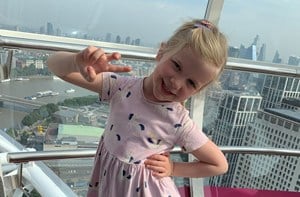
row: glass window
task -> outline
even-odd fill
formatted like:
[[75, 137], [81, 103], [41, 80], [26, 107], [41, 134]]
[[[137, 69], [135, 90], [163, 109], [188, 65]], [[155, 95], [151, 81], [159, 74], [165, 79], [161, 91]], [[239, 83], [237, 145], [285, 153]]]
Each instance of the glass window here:
[[80, 0], [69, 0], [59, 1], [45, 0], [41, 1], [35, 0], [28, 1], [10, 0], [2, 0], [0, 9], [1, 17], [0, 28], [19, 31], [36, 33], [59, 36], [103, 41], [146, 46], [153, 47], [157, 47], [161, 41], [167, 39], [172, 32], [185, 20], [192, 18], [203, 18], [206, 10], [207, 0], [201, 1], [193, 0], [188, 3], [183, 1], [157, 0], [152, 1], [142, 0], [130, 0], [124, 1], [112, 0], [108, 1], [100, 0], [89, 0], [88, 2]]
[[281, 90], [283, 90], [285, 86], [286, 82], [286, 77], [280, 77], [279, 83], [279, 87], [277, 87]]
[[239, 111], [245, 111], [245, 108], [247, 99], [245, 98], [241, 98], [240, 101], [239, 107]]
[[300, 1], [296, 0], [285, 1], [285, 0], [272, 1], [266, 0], [248, 0], [244, 1], [234, 0], [225, 0], [220, 21], [220, 27], [228, 35], [229, 39], [230, 49], [234, 50], [236, 55], [238, 58], [262, 61], [284, 64], [297, 65], [299, 64], [299, 60], [300, 42], [298, 32], [300, 32], [300, 27], [298, 24], [300, 20], [300, 15], [298, 14], [300, 5]]

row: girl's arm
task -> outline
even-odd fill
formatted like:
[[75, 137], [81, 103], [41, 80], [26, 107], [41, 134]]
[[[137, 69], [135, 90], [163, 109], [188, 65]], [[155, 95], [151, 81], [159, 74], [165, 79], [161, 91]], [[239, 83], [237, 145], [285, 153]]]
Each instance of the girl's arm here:
[[197, 159], [197, 161], [189, 162], [184, 162], [174, 163], [173, 166], [173, 174], [174, 176], [185, 177], [206, 177], [218, 175], [226, 173], [228, 169], [228, 164], [226, 159], [224, 155], [216, 145], [210, 140], [209, 140], [205, 144], [196, 150], [190, 153], [193, 154]]
[[65, 52], [57, 52], [50, 56], [47, 61], [48, 66], [50, 71], [62, 79], [66, 81], [71, 83], [98, 93], [101, 92], [102, 84], [102, 75], [99, 73], [106, 72], [128, 72], [132, 69], [128, 66], [119, 66], [110, 64], [110, 61], [115, 60], [119, 60], [121, 57], [119, 53], [106, 54], [102, 49], [91, 46], [77, 53]]
[[224, 155], [216, 145], [210, 140], [202, 146], [196, 150], [191, 153], [197, 158], [197, 161], [189, 162], [172, 162], [167, 156], [161, 155], [154, 155], [148, 158], [145, 162], [146, 167], [152, 170], [155, 177], [161, 178], [167, 176], [189, 177], [193, 178], [213, 176], [223, 174], [227, 172], [228, 168], [228, 164], [226, 159]]

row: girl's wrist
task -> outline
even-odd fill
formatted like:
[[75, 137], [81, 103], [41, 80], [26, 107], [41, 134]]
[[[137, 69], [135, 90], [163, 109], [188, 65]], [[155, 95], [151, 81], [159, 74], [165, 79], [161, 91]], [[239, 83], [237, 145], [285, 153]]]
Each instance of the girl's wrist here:
[[80, 71], [80, 67], [78, 61], [78, 55], [80, 54], [76, 53], [73, 55], [73, 67], [74, 67], [76, 71]]
[[171, 159], [170, 161], [170, 165], [171, 169], [170, 176], [174, 176], [174, 172], [175, 164]]

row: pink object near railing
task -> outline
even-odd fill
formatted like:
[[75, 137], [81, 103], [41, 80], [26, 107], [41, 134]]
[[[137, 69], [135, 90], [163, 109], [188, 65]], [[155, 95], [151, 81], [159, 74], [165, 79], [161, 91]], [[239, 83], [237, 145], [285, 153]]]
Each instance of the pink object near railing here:
[[[205, 186], [204, 189], [204, 197], [300, 197], [300, 192], [276, 191], [268, 190], [245, 189], [243, 188], [235, 188], [215, 187]], [[178, 188], [180, 193], [182, 197], [190, 197], [190, 188], [188, 187], [181, 187], [179, 188]]]

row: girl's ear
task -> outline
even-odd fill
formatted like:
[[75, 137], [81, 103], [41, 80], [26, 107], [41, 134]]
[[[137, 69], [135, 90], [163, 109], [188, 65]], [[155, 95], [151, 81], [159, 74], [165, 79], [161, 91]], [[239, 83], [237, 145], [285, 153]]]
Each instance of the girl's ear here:
[[156, 57], [156, 61], [160, 61], [162, 57], [164, 52], [163, 52], [166, 45], [167, 44], [163, 42], [163, 43], [160, 44], [160, 47], [158, 52], [157, 53]]

